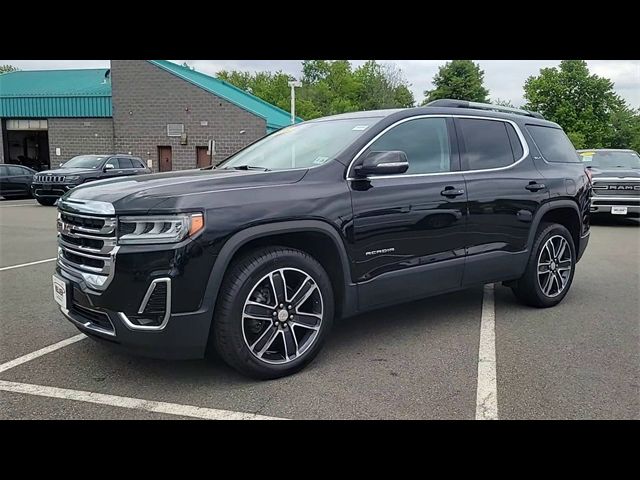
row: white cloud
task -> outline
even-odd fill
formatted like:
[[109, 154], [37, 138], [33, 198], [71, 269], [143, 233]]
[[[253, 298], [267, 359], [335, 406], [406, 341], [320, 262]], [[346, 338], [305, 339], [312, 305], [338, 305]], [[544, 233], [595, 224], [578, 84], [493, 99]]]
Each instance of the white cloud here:
[[[479, 60], [481, 67], [485, 72], [485, 85], [489, 90], [491, 99], [511, 100], [517, 106], [524, 104], [522, 87], [527, 77], [538, 74], [541, 68], [558, 66], [559, 60]], [[612, 79], [615, 89], [633, 108], [640, 108], [640, 60], [587, 60], [590, 72]], [[266, 70], [275, 71], [280, 70], [298, 77], [301, 73], [301, 61], [297, 60], [172, 60], [178, 63], [186, 61], [200, 71], [207, 74], [213, 74], [221, 70], [234, 70], [257, 71]], [[411, 88], [418, 103], [423, 100], [423, 91], [433, 88], [431, 81], [438, 68], [446, 61], [434, 60], [382, 60], [382, 62], [394, 63], [400, 67], [411, 84]], [[11, 64], [25, 70], [42, 69], [91, 68], [103, 68], [109, 66], [109, 60], [28, 60], [18, 61], [0, 60], [0, 64]], [[364, 60], [355, 60], [354, 65], [360, 65]]]

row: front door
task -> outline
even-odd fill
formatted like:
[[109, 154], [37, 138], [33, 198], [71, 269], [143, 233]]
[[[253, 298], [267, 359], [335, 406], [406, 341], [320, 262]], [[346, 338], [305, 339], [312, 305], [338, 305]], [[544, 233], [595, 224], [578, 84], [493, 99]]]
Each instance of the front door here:
[[197, 164], [197, 168], [203, 168], [212, 165], [212, 160], [211, 156], [207, 153], [208, 151], [208, 147], [196, 146]]
[[460, 287], [463, 274], [467, 203], [464, 178], [459, 171], [459, 156], [451, 119], [431, 116], [408, 119], [397, 124], [372, 143], [358, 158], [363, 159], [370, 151], [404, 150], [409, 162], [409, 169], [404, 174], [372, 176], [366, 179], [350, 180], [354, 218], [352, 246], [353, 264], [353, 276], [357, 279], [361, 310], [400, 300], [407, 300]]
[[170, 146], [159, 146], [158, 148], [159, 172], [172, 171], [172, 150]]

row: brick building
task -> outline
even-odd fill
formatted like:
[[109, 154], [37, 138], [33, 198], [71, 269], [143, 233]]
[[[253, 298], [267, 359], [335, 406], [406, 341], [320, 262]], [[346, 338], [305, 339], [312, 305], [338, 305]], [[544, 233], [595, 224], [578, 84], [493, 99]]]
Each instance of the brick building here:
[[[166, 61], [127, 60], [112, 60], [110, 69], [20, 71], [0, 75], [0, 117], [2, 133], [0, 137], [0, 163], [18, 163], [40, 170], [54, 168], [78, 154], [130, 153], [147, 161], [155, 171], [187, 169], [218, 163], [239, 149], [270, 132], [291, 124], [289, 113], [221, 80]], [[214, 149], [209, 150], [210, 141]]]

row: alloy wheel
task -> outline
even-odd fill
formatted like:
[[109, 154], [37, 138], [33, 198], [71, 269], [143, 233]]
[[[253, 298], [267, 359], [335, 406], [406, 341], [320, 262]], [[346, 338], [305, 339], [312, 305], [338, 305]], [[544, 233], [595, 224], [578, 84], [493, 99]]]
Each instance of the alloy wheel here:
[[322, 323], [324, 310], [322, 295], [316, 282], [307, 272], [294, 268], [281, 268], [270, 272], [259, 280], [253, 287], [244, 304], [242, 314], [242, 330], [245, 343], [254, 357], [263, 362], [271, 364], [286, 364], [302, 356], [316, 341]]

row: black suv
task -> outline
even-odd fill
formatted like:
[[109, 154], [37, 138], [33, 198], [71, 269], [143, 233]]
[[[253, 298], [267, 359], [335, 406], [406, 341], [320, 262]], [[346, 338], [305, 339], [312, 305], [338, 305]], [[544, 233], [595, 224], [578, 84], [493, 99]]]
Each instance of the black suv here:
[[59, 169], [38, 172], [33, 178], [31, 189], [32, 195], [40, 204], [50, 206], [59, 198], [69, 190], [81, 184], [91, 181], [116, 177], [141, 174], [151, 173], [140, 158], [122, 154], [112, 155], [82, 155], [74, 157], [65, 163], [61, 164]]
[[419, 108], [350, 113], [308, 121], [279, 130], [241, 150], [215, 168], [156, 174], [81, 186], [65, 194], [59, 202], [59, 251], [53, 293], [65, 316], [87, 335], [141, 354], [168, 358], [198, 358], [212, 346], [229, 365], [256, 378], [276, 378], [299, 370], [319, 352], [335, 318], [343, 318], [372, 309], [490, 282], [505, 282], [522, 302], [538, 307], [553, 307], [566, 296], [589, 237], [590, 176], [561, 127], [531, 112], [450, 100]]

